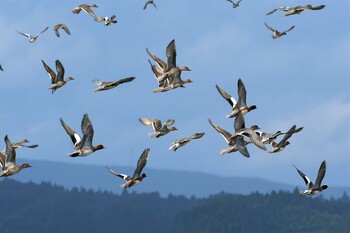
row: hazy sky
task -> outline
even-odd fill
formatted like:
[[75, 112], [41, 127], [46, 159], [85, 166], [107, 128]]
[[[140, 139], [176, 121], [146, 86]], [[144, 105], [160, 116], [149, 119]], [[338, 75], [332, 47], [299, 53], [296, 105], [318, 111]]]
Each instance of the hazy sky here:
[[[117, 15], [118, 23], [109, 28], [98, 22], [84, 12], [73, 14], [70, 10], [84, 2], [74, 1], [17, 1], [15, 10], [11, 0], [4, 0], [1, 7], [0, 22], [1, 34], [0, 63], [5, 71], [0, 73], [2, 104], [0, 115], [0, 130], [2, 139], [7, 133], [13, 142], [24, 138], [40, 145], [36, 150], [22, 149], [17, 151], [18, 158], [105, 165], [121, 165], [134, 166], [141, 152], [147, 147], [151, 147], [151, 156], [147, 166], [154, 168], [197, 171], [227, 176], [257, 177], [296, 185], [303, 182], [293, 167], [292, 162], [314, 180], [321, 161], [327, 159], [327, 173], [324, 181], [330, 185], [340, 185], [349, 186], [350, 167], [350, 30], [349, 1], [312, 1], [313, 5], [327, 4], [321, 11], [306, 11], [299, 15], [285, 17], [281, 11], [266, 17], [266, 13], [281, 5], [290, 6], [307, 4], [303, 1], [242, 0], [240, 8], [233, 9], [228, 1], [198, 0], [155, 0], [158, 10], [150, 6], [145, 12], [142, 7], [147, 0], [115, 1], [93, 1], [100, 7], [93, 10], [99, 16]], [[246, 126], [258, 124], [264, 132], [273, 132], [279, 130], [287, 131], [293, 124], [304, 127], [303, 131], [290, 139], [291, 144], [281, 153], [271, 154], [249, 145], [250, 160], [235, 152], [221, 157], [219, 151], [226, 147], [225, 140], [208, 124], [208, 118], [226, 130], [233, 131], [233, 120], [224, 118], [231, 111], [228, 105], [215, 88], [216, 83], [233, 96], [237, 96], [237, 79], [242, 78], [247, 90], [247, 103], [257, 105], [257, 109], [246, 115]], [[165, 60], [165, 47], [172, 39], [176, 40], [178, 66], [189, 66], [192, 71], [183, 73], [183, 78], [190, 78], [194, 82], [183, 88], [163, 93], [151, 93], [157, 85], [147, 61], [146, 47]], [[73, 150], [71, 141], [58, 121], [60, 117], [79, 134], [83, 113], [88, 113], [95, 129], [94, 144], [103, 144], [108, 148], [84, 158], [70, 158], [65, 155]], [[55, 60], [59, 59], [65, 67], [66, 75], [76, 78], [52, 95], [48, 88], [51, 84], [42, 64], [41, 59], [55, 70]], [[163, 120], [173, 118], [178, 130], [158, 139], [147, 137], [152, 127], [145, 127], [137, 119], [141, 117], [151, 117]], [[110, 91], [94, 93], [95, 84], [91, 80], [111, 81], [135, 75], [135, 80]], [[205, 136], [174, 152], [168, 151], [171, 141], [189, 136], [196, 132], [206, 132]], [[265, 28], [264, 22], [280, 30], [285, 30], [295, 24], [294, 29], [286, 36], [276, 40], [271, 39], [271, 31]], [[35, 34], [47, 26], [51, 27], [34, 43], [30, 43], [15, 30]], [[71, 31], [71, 36], [62, 33], [58, 39], [52, 29], [57, 23], [65, 23]]]

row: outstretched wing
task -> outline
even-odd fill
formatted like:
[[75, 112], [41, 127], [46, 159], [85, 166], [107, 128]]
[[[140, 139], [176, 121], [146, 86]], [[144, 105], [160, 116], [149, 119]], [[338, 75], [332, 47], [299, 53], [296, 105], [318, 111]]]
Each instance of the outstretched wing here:
[[246, 95], [247, 95], [245, 87], [242, 80], [240, 79], [239, 79], [237, 84], [238, 86], [238, 104], [239, 108], [244, 107], [248, 106], [246, 104]]
[[232, 133], [230, 133], [225, 130], [221, 128], [209, 119], [208, 122], [209, 120], [209, 122], [216, 131], [221, 134], [227, 143], [228, 144], [230, 144], [232, 135], [230, 134]]
[[7, 135], [6, 135], [4, 139], [5, 140], [6, 148], [6, 154], [5, 167], [14, 166], [16, 166], [16, 152], [12, 145], [12, 144], [9, 139]]
[[285, 31], [283, 32], [286, 33], [292, 30], [292, 28], [293, 30], [295, 26], [293, 25], [292, 27]]
[[56, 75], [54, 71], [42, 60], [41, 60], [44, 66], [44, 67], [50, 78], [51, 83], [54, 84], [56, 81]]
[[229, 94], [227, 93], [221, 88], [217, 85], [216, 86], [216, 87], [218, 91], [223, 98], [228, 101], [232, 108], [234, 108], [236, 106], [237, 102], [237, 100]]
[[92, 146], [93, 148], [92, 143], [94, 131], [92, 124], [89, 118], [87, 113], [85, 114], [84, 114], [81, 125], [81, 128], [83, 135], [82, 141], [80, 149], [87, 147], [91, 148]]
[[56, 63], [57, 76], [56, 77], [56, 82], [61, 81], [63, 81], [64, 77], [65, 70], [61, 62], [57, 59], [55, 63]]
[[265, 22], [265, 26], [270, 30], [273, 32], [277, 31], [276, 30], [270, 26]]
[[150, 149], [148, 148], [144, 150], [139, 159], [137, 163], [137, 166], [132, 177], [132, 179], [136, 179], [136, 178], [140, 177], [142, 171], [146, 164], [150, 154]]
[[60, 118], [61, 125], [62, 125], [66, 132], [70, 137], [74, 145], [74, 148], [78, 148], [78, 147], [80, 148], [81, 143], [81, 139], [79, 135], [73, 130], [64, 122], [62, 118]]
[[315, 187], [320, 187], [323, 179], [325, 175], [326, 171], [326, 162], [325, 160], [321, 163], [318, 173], [317, 178], [315, 183]]
[[299, 174], [303, 179], [305, 183], [309, 189], [313, 187], [313, 184], [311, 180], [301, 171], [293, 164], [294, 168], [295, 167]]
[[132, 178], [130, 176], [116, 172], [117, 171], [114, 171], [108, 167], [106, 165], [107, 170], [112, 174], [117, 176], [127, 181], [128, 181]]
[[175, 40], [173, 39], [168, 45], [166, 49], [167, 65], [167, 70], [168, 72], [171, 68], [175, 68], [176, 66], [176, 51]]
[[35, 35], [38, 36], [48, 30], [49, 27], [47, 26], [45, 29], [40, 32]]

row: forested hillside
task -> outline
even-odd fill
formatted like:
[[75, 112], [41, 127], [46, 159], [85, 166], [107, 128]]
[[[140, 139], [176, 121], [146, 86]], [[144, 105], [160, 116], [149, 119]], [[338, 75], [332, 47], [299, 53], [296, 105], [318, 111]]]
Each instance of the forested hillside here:
[[321, 197], [313, 198], [298, 195], [297, 189], [293, 193], [285, 192], [273, 192], [269, 194], [254, 193], [249, 195], [242, 195], [223, 193], [203, 199], [191, 198], [170, 195], [166, 198], [162, 198], [156, 193], [144, 193], [138, 194], [129, 190], [117, 195], [107, 192], [96, 192], [89, 190], [75, 188], [70, 190], [47, 183], [43, 183], [39, 185], [32, 183], [22, 183], [9, 179], [4, 179], [0, 184], [0, 198], [1, 202], [0, 225], [0, 233], [14, 232], [18, 233], [43, 232], [47, 233], [60, 232], [112, 232], [165, 233], [196, 232], [200, 233], [213, 232], [217, 233], [240, 232], [335, 232], [350, 232], [350, 199], [345, 195], [339, 199], [326, 200]]

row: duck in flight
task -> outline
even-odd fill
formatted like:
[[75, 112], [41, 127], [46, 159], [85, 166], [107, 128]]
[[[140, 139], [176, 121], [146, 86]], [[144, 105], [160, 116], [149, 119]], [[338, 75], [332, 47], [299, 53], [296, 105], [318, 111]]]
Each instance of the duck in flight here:
[[326, 161], [323, 161], [320, 166], [317, 176], [315, 184], [311, 181], [309, 177], [308, 177], [293, 164], [299, 174], [303, 179], [306, 185], [307, 185], [307, 189], [299, 193], [302, 195], [314, 195], [319, 193], [328, 188], [328, 185], [321, 185], [321, 184], [326, 172]]
[[30, 43], [32, 43], [36, 41], [39, 35], [43, 33], [48, 30], [49, 27], [46, 27], [45, 29], [35, 35], [27, 34], [29, 33], [24, 33], [17, 31], [16, 32], [24, 36], [28, 37]]
[[59, 37], [60, 37], [60, 34], [58, 30], [61, 29], [63, 29], [68, 35], [72, 35], [71, 34], [68, 28], [65, 24], [59, 24], [55, 25], [53, 29], [55, 33], [56, 36]]
[[56, 66], [57, 74], [42, 60], [43, 65], [50, 78], [52, 86], [48, 89], [50, 90], [50, 89], [52, 90], [52, 94], [59, 88], [63, 87], [68, 81], [73, 80], [75, 79], [71, 77], [69, 77], [65, 80], [64, 81], [64, 76], [65, 70], [61, 62], [57, 59], [55, 63], [56, 63]]
[[133, 81], [136, 78], [134, 77], [129, 77], [127, 78], [122, 79], [115, 81], [110, 81], [102, 82], [96, 79], [92, 81], [94, 83], [98, 85], [98, 86], [95, 90], [94, 88], [94, 92], [109, 90], [114, 88], [121, 84]]
[[284, 31], [281, 32], [275, 29], [270, 26], [265, 22], [265, 26], [270, 30], [273, 32], [272, 38], [275, 39], [279, 38], [285, 35], [287, 35], [287, 32], [292, 31], [290, 30], [294, 29], [295, 26], [294, 25], [289, 28], [288, 30]]
[[105, 147], [101, 144], [94, 146], [93, 147], [92, 142], [94, 134], [94, 130], [91, 122], [87, 113], [83, 115], [83, 117], [81, 125], [81, 130], [83, 134], [82, 138], [64, 122], [62, 118], [60, 118], [61, 125], [62, 125], [68, 135], [69, 135], [74, 146], [74, 152], [67, 154], [67, 156], [72, 157], [85, 157], [98, 150], [105, 149]]
[[127, 182], [123, 184], [119, 187], [124, 188], [129, 188], [140, 183], [146, 176], [146, 173], [142, 173], [142, 171], [146, 165], [147, 162], [150, 155], [150, 149], [148, 148], [146, 149], [145, 149], [141, 155], [138, 160], [136, 169], [135, 170], [133, 176], [129, 176], [125, 174], [119, 173], [113, 170], [108, 167], [107, 168], [110, 173], [119, 177], [126, 181]]
[[16, 163], [16, 152], [15, 148], [11, 142], [10, 141], [7, 135], [6, 135], [4, 140], [6, 145], [5, 154], [1, 153], [0, 154], [0, 164], [2, 168], [2, 170], [0, 174], [0, 177], [6, 176], [5, 177], [14, 175], [21, 171], [22, 169], [32, 167], [27, 163], [25, 163], [19, 166]]

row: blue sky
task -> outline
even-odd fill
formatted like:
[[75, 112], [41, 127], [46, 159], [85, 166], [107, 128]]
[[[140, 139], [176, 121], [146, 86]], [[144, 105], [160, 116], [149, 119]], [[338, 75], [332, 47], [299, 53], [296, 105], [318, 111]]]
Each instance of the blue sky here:
[[[281, 11], [268, 16], [264, 15], [276, 7], [302, 5], [307, 3], [291, 1], [253, 1], [243, 0], [240, 7], [234, 10], [226, 0], [218, 1], [155, 0], [158, 10], [151, 7], [143, 12], [143, 4], [147, 1], [93, 1], [100, 7], [95, 10], [97, 16], [117, 16], [118, 23], [110, 27], [105, 27], [83, 12], [78, 15], [71, 13], [72, 8], [84, 2], [72, 1], [23, 1], [16, 3], [15, 14], [11, 0], [2, 1], [0, 24], [2, 31], [0, 53], [4, 72], [0, 73], [1, 84], [2, 108], [0, 115], [0, 131], [3, 138], [7, 133], [12, 141], [25, 138], [40, 145], [36, 150], [23, 149], [17, 152], [18, 158], [105, 165], [121, 165], [134, 166], [141, 152], [147, 147], [151, 147], [151, 156], [147, 166], [154, 168], [207, 172], [224, 176], [258, 177], [275, 181], [298, 184], [302, 181], [293, 167], [292, 162], [313, 179], [322, 160], [327, 160], [327, 171], [325, 182], [331, 185], [350, 185], [349, 181], [338, 177], [349, 177], [350, 107], [350, 17], [348, 13], [350, 1], [312, 1], [313, 5], [327, 4], [322, 11], [305, 11], [300, 15], [284, 17]], [[208, 117], [227, 131], [233, 131], [233, 120], [224, 118], [231, 109], [215, 88], [216, 83], [229, 93], [237, 97], [237, 79], [242, 78], [247, 90], [247, 103], [257, 105], [257, 109], [246, 115], [246, 125], [258, 124], [263, 131], [288, 130], [292, 125], [303, 126], [304, 130], [290, 139], [291, 144], [282, 153], [270, 154], [249, 145], [251, 158], [247, 159], [237, 153], [220, 156], [219, 151], [227, 145], [222, 138], [208, 123]], [[176, 40], [178, 66], [189, 66], [192, 71], [183, 73], [183, 78], [189, 78], [194, 81], [185, 88], [163, 93], [151, 93], [156, 84], [147, 61], [146, 47], [164, 60], [166, 46], [172, 39]], [[95, 129], [94, 144], [105, 144], [107, 149], [83, 158], [70, 158], [65, 155], [73, 150], [71, 142], [59, 122], [60, 116], [75, 130], [80, 133], [80, 123], [84, 113], [88, 113]], [[47, 89], [50, 85], [49, 78], [42, 65], [41, 59], [54, 69], [54, 60], [59, 59], [65, 67], [66, 75], [76, 78], [53, 94]], [[173, 118], [178, 130], [158, 139], [148, 138], [151, 127], [145, 127], [137, 119], [141, 117], [151, 117], [163, 120]], [[107, 92], [93, 93], [95, 86], [91, 80], [111, 81], [135, 75], [135, 80]], [[206, 132], [205, 136], [174, 152], [167, 151], [171, 141], [189, 136], [196, 132]], [[273, 41], [270, 31], [265, 28], [264, 22], [280, 30], [296, 27], [286, 36]], [[51, 27], [32, 44], [16, 32], [37, 33], [47, 26]], [[58, 39], [52, 29], [57, 23], [65, 23], [71, 31], [71, 36], [62, 33]]]

